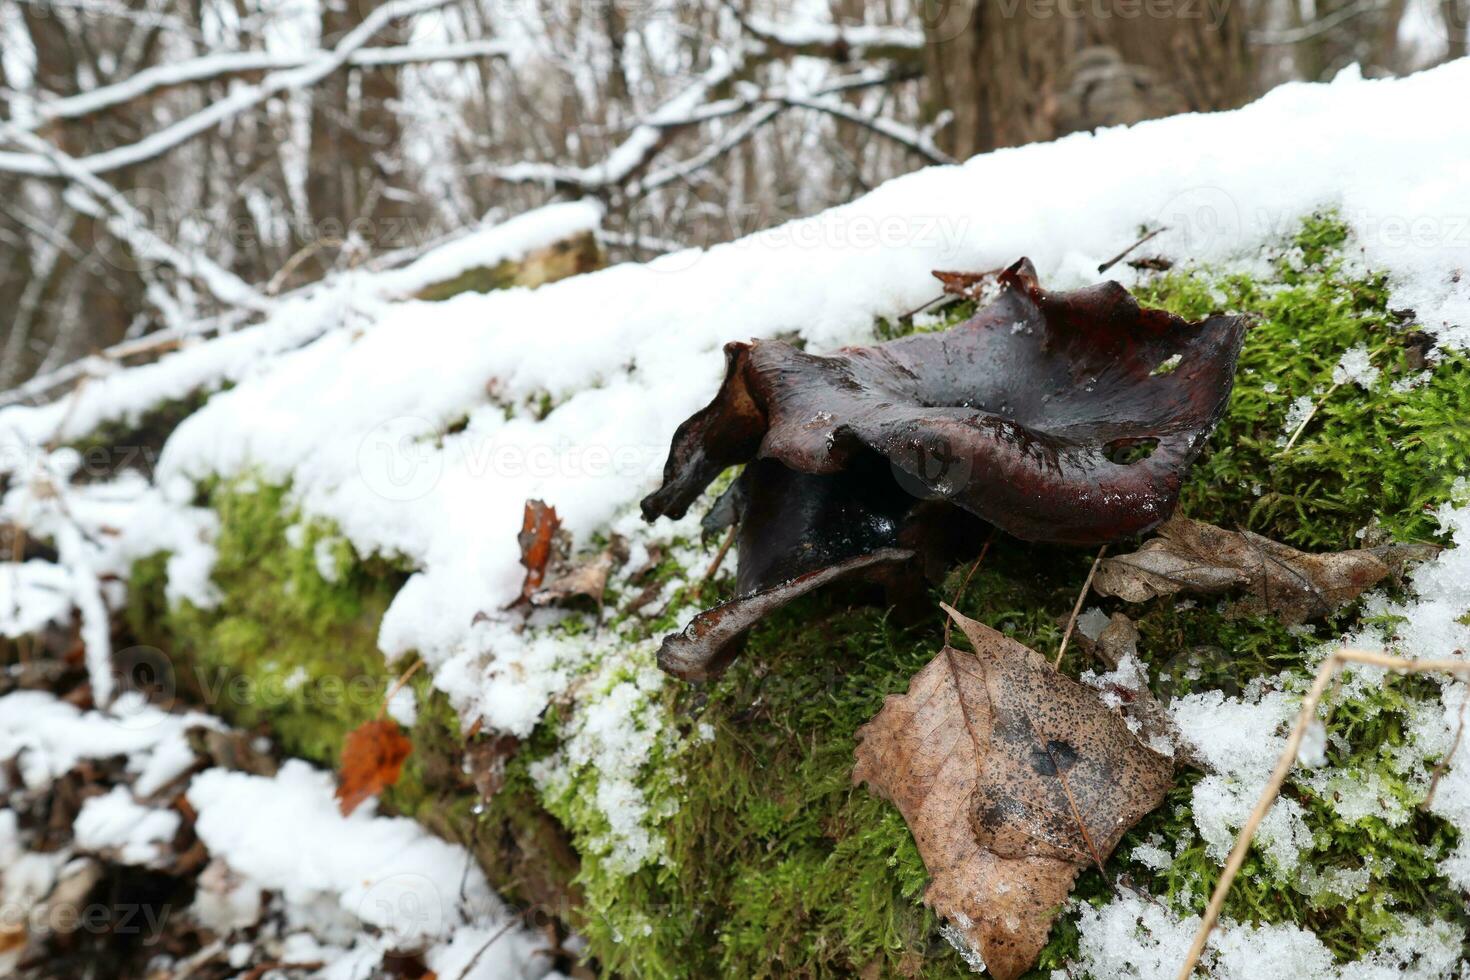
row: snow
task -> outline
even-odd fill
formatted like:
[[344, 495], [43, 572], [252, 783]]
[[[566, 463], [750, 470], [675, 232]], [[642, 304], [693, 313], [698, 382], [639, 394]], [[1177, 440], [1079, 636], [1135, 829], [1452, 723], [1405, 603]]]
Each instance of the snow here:
[[494, 266], [505, 260], [521, 258], [537, 249], [593, 229], [600, 224], [605, 209], [599, 202], [589, 200], [552, 204], [480, 229], [433, 250], [401, 269], [381, 273], [374, 278], [377, 290], [383, 297], [410, 297], [430, 285], [448, 281], [472, 268]]
[[[1222, 864], [1285, 746], [1286, 733], [1299, 708], [1298, 682], [1285, 675], [1252, 684], [1237, 698], [1214, 690], [1176, 698], [1169, 707], [1176, 723], [1213, 771], [1196, 783], [1192, 799], [1195, 823], [1211, 858]], [[1451, 923], [1408, 920], [1364, 959], [1338, 967], [1315, 935], [1293, 926], [1252, 927], [1226, 922], [1215, 932], [1204, 960], [1215, 978], [1334, 977], [1343, 980], [1390, 980], [1397, 977], [1451, 977], [1460, 960], [1462, 936]], [[1394, 620], [1391, 633], [1370, 629], [1341, 639], [1342, 646], [1385, 651], [1412, 658], [1463, 659], [1470, 633], [1470, 506], [1445, 506], [1439, 516], [1454, 545], [1409, 574], [1414, 597], [1401, 604], [1370, 597], [1367, 614]], [[1078, 968], [1096, 979], [1173, 977], [1198, 926], [1198, 917], [1180, 917], [1159, 901], [1124, 894], [1099, 909], [1081, 905]], [[1470, 766], [1463, 746], [1455, 748], [1470, 690], [1464, 682], [1444, 680], [1440, 703], [1412, 707], [1409, 736], [1390, 764], [1418, 791], [1428, 792], [1428, 775], [1438, 761], [1450, 758], [1428, 809], [1463, 831], [1470, 828]], [[1372, 886], [1369, 867], [1322, 872], [1298, 866], [1301, 852], [1311, 844], [1301, 804], [1285, 795], [1278, 797], [1255, 839], [1279, 875], [1291, 870], [1290, 887], [1315, 901], [1330, 895], [1349, 901]], [[1322, 729], [1314, 747], [1304, 746], [1289, 779], [1314, 791], [1347, 824], [1373, 815], [1394, 827], [1411, 815], [1386, 789], [1383, 772], [1336, 769], [1323, 765], [1331, 734]], [[1440, 861], [1439, 871], [1458, 886], [1470, 891], [1470, 847], [1463, 841]], [[1342, 684], [1341, 698], [1360, 696], [1385, 682], [1382, 668], [1353, 668]], [[1170, 859], [1154, 841], [1134, 847], [1133, 858], [1151, 868]], [[1470, 487], [1460, 486], [1454, 494], [1462, 499]]]
[[131, 791], [123, 786], [117, 786], [104, 795], [90, 798], [85, 801], [73, 825], [76, 846], [84, 850], [95, 851], [116, 850], [119, 861], [128, 864], [149, 866], [157, 864], [180, 827], [181, 821], [179, 813], [142, 806], [136, 802]]
[[602, 838], [591, 842], [590, 849], [606, 856], [605, 866], [619, 873], [630, 873], [663, 857], [663, 838], [651, 831], [649, 824], [654, 812], [636, 778], [666, 733], [658, 723], [659, 713], [649, 710], [666, 677], [656, 669], [645, 668], [633, 679], [614, 682], [601, 697], [584, 700], [569, 729], [563, 732], [558, 749], [549, 757], [532, 764], [531, 775], [541, 790], [553, 797], [566, 789], [571, 778], [582, 770], [589, 770], [597, 776], [596, 802], [599, 810], [608, 817], [608, 828]]
[[[410, 818], [377, 816], [371, 801], [344, 818], [337, 808], [333, 775], [290, 759], [271, 777], [210, 767], [191, 777], [185, 795], [211, 862], [200, 875], [190, 913], [199, 924], [226, 937], [271, 915], [281, 927], [281, 962], [326, 961], [324, 976], [366, 978], [390, 950], [423, 951], [430, 962], [465, 964], [481, 948], [473, 976], [535, 978], [549, 974], [544, 938], [523, 928], [492, 893], [482, 871], [465, 848], [440, 840]], [[166, 868], [183, 818], [170, 801], [150, 802], [151, 796], [183, 775], [196, 761], [184, 733], [198, 723], [224, 730], [222, 723], [193, 713], [171, 714], [122, 696], [109, 712], [84, 711], [42, 692], [18, 691], [0, 697], [0, 763], [16, 765], [24, 778], [14, 787], [0, 782], [0, 900], [9, 915], [35, 920], [75, 870], [77, 853], [94, 853], [127, 864]], [[73, 841], [59, 850], [41, 850], [20, 827], [14, 805], [29, 805], [82, 761], [124, 756], [123, 781], [85, 799], [73, 823]]]
[[110, 710], [85, 712], [44, 692], [17, 691], [0, 697], [0, 762], [15, 762], [25, 787], [39, 791], [83, 761], [125, 755], [127, 770], [138, 775], [138, 791], [147, 796], [178, 777], [194, 759], [187, 746], [187, 730], [196, 726], [224, 729], [216, 718], [196, 712], [177, 715], [160, 710], [131, 693], [116, 699]]
[[[1224, 921], [1212, 934], [1202, 960], [1215, 980], [1386, 980], [1436, 980], [1454, 975], [1463, 939], [1450, 923], [1427, 923], [1408, 918], [1401, 932], [1387, 938], [1378, 949], [1356, 962], [1338, 966], [1326, 946], [1311, 932], [1289, 924], [1255, 926]], [[1174, 980], [1201, 920], [1196, 916], [1178, 916], [1156, 901], [1125, 892], [1100, 909], [1078, 902], [1080, 931], [1079, 954], [1069, 972], [1053, 971], [1053, 980], [1085, 975], [1096, 980]]]
[[11, 638], [35, 633], [49, 623], [60, 623], [69, 618], [75, 604], [71, 576], [65, 567], [46, 561], [32, 560], [22, 563], [8, 562], [0, 563], [0, 633]]
[[372, 930], [357, 939], [357, 955], [301, 956], [303, 960], [328, 959], [336, 970], [357, 958], [372, 967], [387, 949], [428, 949], [430, 957], [446, 956], [491, 930], [501, 935], [478, 959], [485, 976], [537, 977], [547, 973], [542, 940], [518, 927], [491, 892], [482, 871], [467, 851], [432, 836], [413, 820], [375, 816], [369, 803], [343, 818], [338, 809], [331, 775], [290, 759], [273, 778], [215, 769], [196, 775], [186, 795], [197, 813], [196, 831], [213, 856], [239, 878], [226, 892], [246, 895], [242, 912], [239, 899], [229, 898], [207, 909], [211, 915], [249, 920], [251, 896], [260, 890], [277, 892], [286, 904], [287, 919], [330, 937], [335, 924]]
[[[1195, 785], [1192, 797], [1193, 817], [1212, 859], [1223, 864], [1239, 831], [1268, 781], [1286, 744], [1286, 735], [1299, 710], [1300, 698], [1257, 682], [1242, 698], [1228, 698], [1218, 689], [1176, 698], [1168, 708], [1181, 733], [1193, 744], [1196, 754], [1213, 770]], [[1257, 841], [1279, 873], [1295, 869], [1302, 850], [1310, 846], [1311, 836], [1305, 824], [1305, 812], [1299, 802], [1283, 797], [1272, 807], [1257, 833]], [[1289, 676], [1282, 675], [1277, 681], [1286, 684]]]
[[[386, 702], [386, 711], [389, 716], [405, 728], [413, 728], [417, 718], [417, 702], [415, 692], [411, 687], [405, 685], [400, 687], [389, 696]], [[396, 682], [390, 682], [389, 690], [392, 690], [392, 685]]]
[[1350, 349], [1343, 354], [1333, 373], [1334, 384], [1343, 385], [1351, 382], [1366, 390], [1371, 389], [1381, 374], [1381, 370], [1371, 364], [1370, 353], [1366, 347], [1359, 345]]
[[[332, 776], [297, 760], [288, 760], [273, 778], [215, 769], [196, 775], [186, 796], [198, 814], [195, 830], [211, 854], [255, 888], [277, 892], [303, 921], [342, 915], [379, 931], [383, 948], [421, 948], [450, 940], [461, 926], [477, 924], [498, 928], [508, 920], [505, 910], [491, 892], [482, 871], [465, 850], [434, 837], [412, 819], [377, 817], [367, 803], [346, 818], [339, 813]], [[541, 944], [523, 929], [504, 936], [480, 959], [493, 967], [492, 976], [538, 976], [534, 966]]]

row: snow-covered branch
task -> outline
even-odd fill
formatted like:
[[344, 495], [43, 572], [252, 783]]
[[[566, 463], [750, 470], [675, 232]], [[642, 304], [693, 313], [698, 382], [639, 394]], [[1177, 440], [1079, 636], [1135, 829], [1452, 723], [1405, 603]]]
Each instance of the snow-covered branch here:
[[665, 144], [673, 129], [695, 124], [698, 120], [698, 111], [715, 91], [732, 80], [743, 69], [756, 48], [742, 47], [728, 55], [721, 55], [698, 79], [661, 105], [643, 121], [601, 161], [589, 167], [569, 167], [543, 163], [522, 163], [490, 168], [490, 173], [501, 180], [514, 183], [538, 183], [583, 193], [592, 193], [625, 184], [644, 169]]
[[841, 26], [821, 22], [781, 23], [754, 16], [740, 17], [742, 25], [751, 35], [768, 44], [797, 54], [825, 57], [840, 61], [883, 58], [901, 60], [913, 60], [925, 46], [923, 31], [903, 27], [871, 25]]
[[243, 280], [201, 254], [186, 253], [150, 230], [146, 219], [109, 185], [35, 134], [22, 131], [0, 122], [0, 135], [30, 148], [73, 185], [68, 200], [74, 208], [102, 220], [111, 234], [134, 250], [142, 258], [167, 264], [185, 276], [200, 281], [216, 299], [228, 306], [263, 312], [271, 308], [271, 302]]
[[[395, 0], [376, 9], [351, 31], [329, 52], [323, 52], [299, 67], [269, 74], [257, 84], [241, 86], [224, 98], [134, 143], [74, 160], [73, 172], [97, 175], [136, 165], [157, 157], [284, 91], [309, 87], [341, 68], [379, 31], [393, 21], [445, 6], [451, 0]], [[55, 177], [65, 176], [52, 157], [44, 152], [0, 153], [0, 171], [32, 176]]]
[[[738, 114], [763, 104], [784, 101], [791, 96], [802, 96], [814, 94], [810, 87], [789, 86], [767, 90], [747, 84], [749, 90], [739, 95], [710, 102], [697, 108], [687, 116], [660, 121], [648, 120], [647, 124], [677, 128]], [[870, 67], [842, 76], [820, 87], [815, 94], [834, 95], [890, 85], [920, 77], [916, 71], [878, 67]]]
[[[40, 103], [32, 114], [14, 122], [18, 128], [33, 130], [54, 121], [80, 118], [136, 99], [162, 89], [252, 73], [300, 68], [328, 56], [329, 52], [275, 53], [260, 50], [216, 53], [176, 63], [151, 67], [122, 81], [68, 97]], [[381, 67], [505, 57], [510, 51], [509, 45], [496, 39], [437, 45], [408, 45], [362, 49], [350, 54], [345, 63], [349, 67]]]
[[787, 95], [782, 100], [786, 105], [823, 112], [868, 129], [903, 146], [933, 163], [940, 164], [954, 164], [955, 160], [937, 147], [930, 132], [902, 124], [892, 119], [877, 115], [870, 115], [839, 99], [830, 97]]

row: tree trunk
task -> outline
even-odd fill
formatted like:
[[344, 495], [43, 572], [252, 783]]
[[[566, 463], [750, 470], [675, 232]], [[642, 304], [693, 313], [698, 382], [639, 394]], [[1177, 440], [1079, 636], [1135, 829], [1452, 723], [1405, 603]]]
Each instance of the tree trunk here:
[[1067, 131], [1138, 120], [1185, 110], [1212, 110], [1236, 107], [1254, 95], [1254, 71], [1248, 41], [1248, 13], [1239, 5], [1198, 0], [1146, 3], [1135, 0], [1107, 0], [1107, 4], [1081, 4], [1064, 0], [960, 0], [938, 6], [926, 23], [925, 71], [928, 77], [931, 115], [948, 109], [955, 117], [941, 136], [941, 146], [959, 159], [991, 149], [1053, 138]]
[[[368, 69], [338, 71], [315, 86], [311, 98], [311, 130], [306, 193], [313, 227], [301, 236], [303, 246], [319, 245], [318, 264], [326, 271], [350, 232], [360, 234], [373, 252], [411, 245], [411, 223], [416, 209], [402, 192], [396, 168], [402, 166], [400, 125], [391, 105], [399, 98], [398, 71], [385, 66]], [[330, 49], [371, 11], [372, 3], [323, 4], [321, 16], [321, 47]], [[403, 31], [385, 29], [373, 41], [377, 44], [403, 43]]]

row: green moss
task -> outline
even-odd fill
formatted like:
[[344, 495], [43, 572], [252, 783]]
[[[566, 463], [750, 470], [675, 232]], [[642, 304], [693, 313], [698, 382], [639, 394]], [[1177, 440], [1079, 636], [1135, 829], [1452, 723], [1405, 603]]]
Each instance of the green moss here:
[[[1441, 353], [1429, 379], [1411, 388], [1422, 368], [1414, 352], [1419, 340], [1407, 311], [1390, 310], [1386, 277], [1345, 271], [1346, 227], [1329, 215], [1315, 217], [1271, 258], [1272, 278], [1217, 274], [1198, 268], [1170, 272], [1136, 290], [1141, 299], [1193, 318], [1220, 309], [1248, 311], [1258, 317], [1243, 349], [1230, 407], [1181, 497], [1183, 510], [1226, 526], [1246, 527], [1301, 547], [1333, 550], [1358, 545], [1358, 530], [1372, 525], [1398, 540], [1424, 539], [1436, 533], [1432, 508], [1447, 499], [1456, 477], [1470, 470], [1470, 434], [1461, 420], [1470, 399], [1470, 362], [1460, 353]], [[1367, 348], [1381, 374], [1368, 392], [1350, 381], [1334, 387], [1333, 373], [1343, 354], [1354, 347]], [[1282, 446], [1288, 409], [1298, 398], [1317, 408], [1289, 452]]]
[[[242, 481], [213, 487], [206, 496], [221, 519], [213, 581], [222, 597], [216, 608], [205, 610], [184, 602], [169, 609], [163, 599], [164, 555], [138, 562], [132, 577], [128, 618], [133, 635], [170, 653], [180, 691], [236, 725], [270, 732], [288, 754], [335, 767], [346, 732], [378, 715], [386, 689], [406, 664], [390, 668], [377, 648], [377, 630], [384, 611], [404, 579], [404, 573], [381, 559], [361, 560], [327, 522], [301, 520], [281, 487]], [[445, 743], [458, 735], [458, 720], [421, 672], [410, 681], [421, 708], [409, 739], [415, 744], [398, 785], [385, 796], [385, 803], [410, 814], [431, 799], [427, 786], [441, 781]]]
[[[660, 826], [668, 846], [664, 862], [625, 876], [583, 850], [584, 922], [591, 954], [610, 974], [646, 977], [968, 975], [920, 901], [927, 873], [895, 809], [850, 783], [855, 731], [935, 653], [943, 627], [939, 618], [902, 625], [883, 612], [829, 595], [804, 600], [756, 629], [736, 666], [710, 687], [668, 686], [659, 717], [685, 734], [711, 725], [713, 739], [690, 738], [657, 752], [645, 768], [644, 790], [677, 797], [680, 807]], [[1254, 313], [1231, 406], [1183, 492], [1184, 512], [1316, 549], [1354, 547], [1362, 527], [1398, 540], [1432, 538], [1437, 531], [1430, 509], [1448, 499], [1455, 474], [1470, 469], [1470, 441], [1460, 420], [1470, 403], [1470, 371], [1460, 355], [1443, 355], [1428, 380], [1410, 388], [1412, 324], [1388, 308], [1385, 280], [1345, 270], [1346, 228], [1330, 215], [1313, 218], [1272, 256], [1269, 277], [1222, 275], [1207, 269], [1178, 269], [1139, 288], [1142, 298], [1194, 318], [1220, 308]], [[1332, 764], [1378, 779], [1409, 816], [1396, 827], [1375, 816], [1344, 823], [1326, 799], [1297, 788], [1314, 841], [1302, 862], [1314, 872], [1368, 867], [1372, 886], [1356, 899], [1309, 898], [1254, 854], [1232, 893], [1226, 914], [1243, 921], [1300, 923], [1313, 929], [1343, 959], [1360, 957], [1407, 915], [1466, 921], [1458, 894], [1435, 872], [1436, 859], [1455, 843], [1448, 825], [1415, 809], [1424, 787], [1387, 763], [1404, 744], [1415, 682], [1401, 682], [1340, 704], [1333, 729], [1349, 740], [1329, 753]], [[1130, 608], [1161, 695], [1220, 688], [1233, 695], [1252, 680], [1288, 671], [1304, 682], [1315, 639], [1267, 618], [1230, 618], [1212, 604], [1164, 601]], [[963, 611], [1044, 652], [1055, 650], [1091, 555], [999, 540], [960, 603]], [[1167, 803], [1130, 833], [1112, 862], [1133, 882], [1187, 910], [1200, 911], [1218, 872], [1195, 831], [1189, 800], [1197, 775], [1185, 775]], [[578, 842], [590, 844], [606, 831], [606, 817], [596, 806], [597, 776], [587, 772], [578, 785], [547, 800]], [[1383, 373], [1368, 393], [1349, 383], [1331, 391], [1332, 374], [1345, 350], [1365, 346]], [[1062, 916], [1033, 976], [1063, 967], [1077, 948], [1075, 919]], [[1289, 405], [1302, 395], [1322, 404], [1290, 453], [1278, 446]], [[1161, 873], [1127, 859], [1135, 845], [1155, 838], [1178, 857]], [[1096, 871], [1083, 874], [1073, 895], [1081, 901], [1105, 902], [1111, 890]], [[916, 329], [941, 329], [971, 314], [968, 303], [954, 305]], [[1333, 636], [1356, 625], [1357, 610], [1348, 607], [1320, 633]], [[677, 599], [646, 635], [655, 636], [688, 612]], [[915, 331], [912, 318], [877, 326], [883, 339]], [[553, 751], [558, 725], [544, 726], [541, 757]], [[934, 597], [948, 599], [961, 577], [956, 571]], [[1074, 674], [1087, 665], [1073, 652], [1064, 666]]]

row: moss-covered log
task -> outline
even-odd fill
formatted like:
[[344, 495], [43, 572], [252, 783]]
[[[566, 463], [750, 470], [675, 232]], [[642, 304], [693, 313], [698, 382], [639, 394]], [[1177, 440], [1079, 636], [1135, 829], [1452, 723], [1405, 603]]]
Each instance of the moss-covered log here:
[[[805, 600], [758, 628], [738, 666], [709, 687], [659, 683], [652, 671], [652, 640], [681, 617], [702, 571], [666, 558], [655, 576], [682, 584], [658, 616], [616, 612], [600, 627], [626, 655], [602, 659], [518, 747], [496, 792], [487, 801], [464, 765], [494, 735], [466, 730], [422, 671], [409, 681], [419, 703], [408, 767], [382, 804], [471, 847], [506, 897], [561, 920], [587, 938], [589, 961], [608, 975], [660, 977], [747, 976], [960, 976], [969, 972], [920, 901], [926, 872], [896, 810], [850, 783], [854, 731], [934, 653], [941, 619], [901, 625], [879, 607], [851, 608], [832, 595]], [[1140, 284], [1141, 297], [1193, 318], [1221, 308], [1255, 313], [1230, 409], [1184, 490], [1184, 513], [1318, 550], [1360, 546], [1363, 539], [1432, 540], [1438, 531], [1432, 509], [1456, 498], [1455, 474], [1470, 471], [1470, 360], [1440, 351], [1429, 366], [1411, 312], [1391, 310], [1385, 280], [1348, 269], [1346, 231], [1329, 216], [1312, 219], [1271, 257], [1268, 274], [1251, 276], [1178, 268]], [[136, 640], [166, 651], [180, 692], [238, 724], [271, 733], [291, 753], [333, 766], [345, 732], [377, 713], [386, 689], [408, 664], [386, 664], [375, 646], [379, 619], [409, 569], [358, 554], [329, 526], [293, 513], [286, 489], [243, 481], [211, 487], [207, 497], [222, 519], [215, 576], [224, 600], [212, 611], [164, 606], [161, 561], [143, 561], [134, 572], [128, 625]], [[1252, 854], [1225, 910], [1239, 920], [1307, 925], [1343, 960], [1361, 957], [1408, 916], [1468, 923], [1463, 899], [1437, 872], [1437, 858], [1457, 843], [1454, 828], [1417, 808], [1423, 787], [1381, 762], [1402, 743], [1428, 682], [1410, 681], [1355, 693], [1341, 708], [1352, 727], [1351, 741], [1331, 749], [1332, 765], [1377, 779], [1385, 811], [1344, 821], [1325, 792], [1296, 788], [1312, 837], [1302, 859], [1310, 875], [1366, 867], [1371, 887], [1345, 899], [1297, 887], [1264, 855]], [[1316, 630], [1286, 629], [1270, 619], [1235, 619], [1213, 606], [1163, 600], [1132, 610], [1160, 694], [1240, 687], [1285, 671], [1305, 671], [1316, 644], [1369, 621], [1354, 607]], [[999, 539], [958, 604], [962, 611], [1043, 652], [1054, 651], [1092, 555]], [[627, 860], [597, 792], [609, 775], [564, 756], [587, 707], [609, 703], [614, 691], [638, 708], [627, 724], [648, 728], [650, 750], [635, 772], [653, 856]], [[1194, 827], [1188, 776], [1165, 805], [1131, 832], [1114, 858], [1121, 876], [1181, 907], [1200, 911], [1219, 870]], [[1076, 947], [1075, 915], [1060, 918], [1036, 975], [1062, 966]], [[1343, 353], [1361, 347], [1378, 373], [1365, 385], [1332, 380]], [[927, 323], [880, 324], [882, 334], [944, 327], [970, 312], [963, 303]], [[1095, 871], [1082, 878], [1076, 897], [1101, 904], [1111, 892]], [[1287, 427], [1300, 424], [1302, 399], [1316, 409], [1294, 446], [1284, 452]], [[1132, 857], [1143, 846], [1172, 855], [1162, 868]], [[571, 642], [590, 635], [590, 620], [557, 626]], [[1089, 665], [1075, 645], [1062, 666], [1075, 674]], [[633, 593], [632, 583], [613, 582], [610, 609]], [[963, 577], [957, 570], [933, 598], [949, 600]]]

